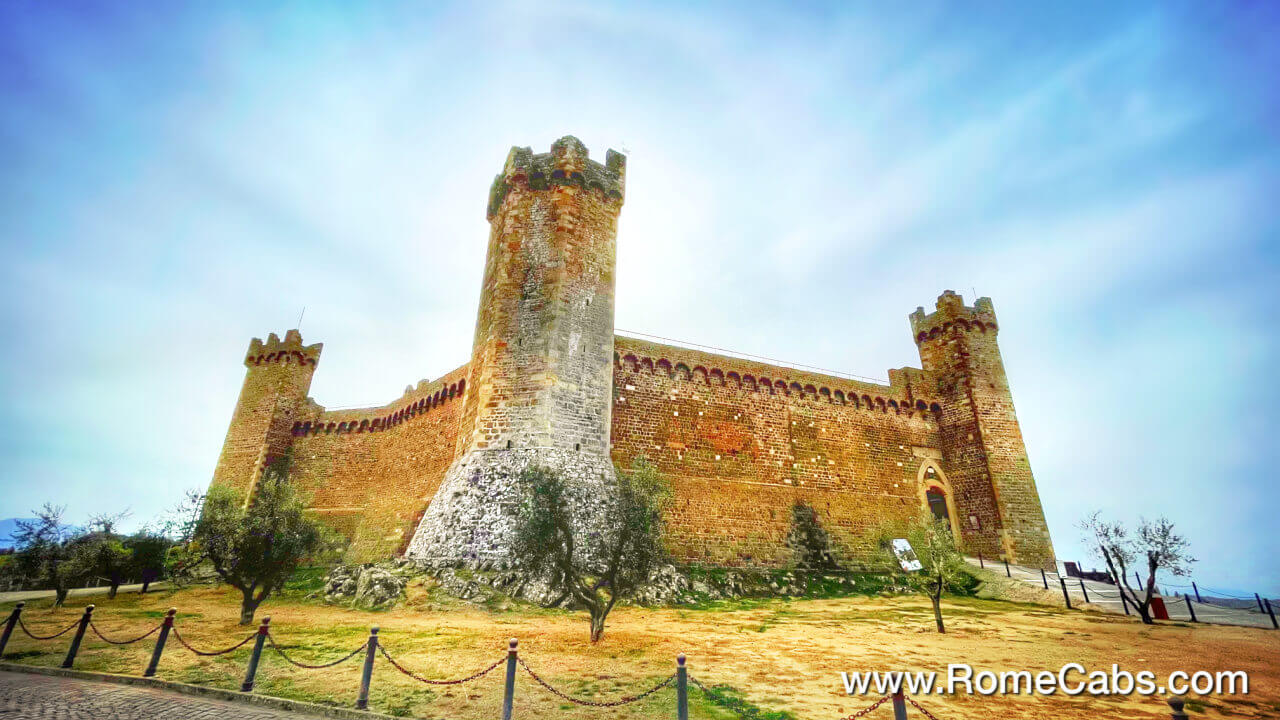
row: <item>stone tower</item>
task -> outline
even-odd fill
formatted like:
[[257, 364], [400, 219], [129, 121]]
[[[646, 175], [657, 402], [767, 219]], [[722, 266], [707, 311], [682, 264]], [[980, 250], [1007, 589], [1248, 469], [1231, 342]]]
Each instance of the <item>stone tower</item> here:
[[519, 500], [514, 481], [524, 468], [536, 464], [559, 470], [570, 481], [579, 522], [588, 528], [601, 511], [601, 484], [614, 481], [609, 455], [617, 221], [624, 195], [625, 157], [609, 150], [604, 165], [589, 159], [587, 149], [573, 136], [555, 141], [550, 153], [534, 155], [530, 148], [513, 148], [491, 188], [487, 214], [491, 227], [475, 334], [459, 422], [456, 457], [426, 511], [406, 552], [414, 558], [470, 564], [507, 561], [513, 512]]
[[936, 311], [927, 315], [921, 306], [909, 318], [925, 372], [937, 382], [935, 390], [942, 404], [939, 426], [942, 451], [948, 467], [965, 544], [970, 549], [1028, 565], [1045, 566], [1055, 562], [1049, 534], [1015, 412], [997, 341], [998, 326], [990, 298], [978, 298], [972, 307], [965, 306], [961, 297], [949, 289], [937, 299]]
[[299, 330], [287, 331], [284, 341], [272, 332], [265, 343], [257, 338], [252, 339], [244, 363], [248, 368], [213, 479], [213, 484], [230, 486], [243, 493], [248, 501], [264, 468], [285, 453], [292, 441], [291, 428], [301, 408], [305, 405], [313, 376], [322, 350], [323, 344], [303, 345]]

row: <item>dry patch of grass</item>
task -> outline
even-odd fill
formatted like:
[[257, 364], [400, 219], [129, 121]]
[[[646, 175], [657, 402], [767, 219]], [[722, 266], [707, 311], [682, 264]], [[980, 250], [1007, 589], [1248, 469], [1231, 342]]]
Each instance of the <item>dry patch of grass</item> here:
[[[866, 706], [876, 698], [845, 696], [839, 674], [843, 670], [945, 670], [948, 663], [967, 662], [977, 669], [1055, 671], [1070, 661], [1095, 669], [1151, 670], [1162, 678], [1174, 670], [1244, 670], [1250, 673], [1250, 696], [1192, 698], [1205, 717], [1275, 717], [1280, 699], [1280, 632], [1246, 628], [1163, 625], [1151, 628], [1124, 617], [982, 598], [949, 598], [943, 602], [948, 634], [936, 634], [927, 600], [915, 597], [866, 597], [807, 600], [758, 600], [714, 603], [693, 608], [621, 608], [613, 612], [603, 642], [589, 644], [585, 615], [506, 602], [481, 608], [447, 598], [416, 582], [404, 603], [390, 611], [372, 612], [327, 606], [307, 598], [304, 586], [266, 604], [259, 614], [272, 616], [273, 637], [297, 660], [314, 664], [338, 658], [362, 643], [370, 625], [380, 625], [383, 645], [403, 664], [427, 678], [455, 678], [483, 668], [504, 655], [507, 637], [519, 637], [522, 657], [549, 682], [577, 696], [606, 701], [646, 689], [673, 672], [675, 655], [686, 652], [692, 675], [718, 690], [711, 700], [691, 690], [693, 718], [736, 718], [740, 711], [757, 718], [835, 718]], [[179, 607], [178, 625], [189, 642], [203, 649], [227, 647], [252, 631], [238, 625], [237, 594], [224, 588], [200, 587], [180, 591], [95, 599], [97, 625], [111, 637], [133, 637], [158, 621], [168, 605]], [[940, 718], [1075, 717], [1091, 720], [1168, 717], [1163, 699], [1137, 697], [931, 696], [917, 699]], [[502, 667], [473, 684], [429, 687], [408, 679], [379, 658], [372, 683], [371, 707], [379, 712], [416, 717], [489, 718], [500, 716]], [[353, 704], [359, 681], [359, 661], [316, 672], [290, 667], [267, 650], [257, 681], [261, 693], [344, 706]], [[521, 717], [606, 718], [668, 717], [674, 713], [674, 693], [666, 689], [639, 703], [612, 709], [579, 708], [549, 694], [521, 672], [517, 684], [517, 707]], [[238, 689], [249, 647], [219, 658], [198, 658], [171, 639], [157, 675], [166, 679]], [[77, 668], [138, 675], [147, 664], [152, 639], [122, 649], [88, 636], [77, 661]], [[65, 654], [67, 637], [41, 643], [17, 634], [5, 659], [56, 666]], [[76, 619], [88, 599], [73, 599], [68, 607], [53, 612], [46, 603], [31, 603], [24, 615], [35, 632], [58, 629]]]

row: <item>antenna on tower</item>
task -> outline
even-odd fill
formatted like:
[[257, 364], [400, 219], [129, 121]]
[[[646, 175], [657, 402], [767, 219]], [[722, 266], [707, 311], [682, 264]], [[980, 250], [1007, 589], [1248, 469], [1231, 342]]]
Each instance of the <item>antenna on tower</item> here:
[[972, 301], [976, 302], [978, 295], [975, 287], [971, 286], [971, 290], [973, 294], [972, 297]]
[[297, 322], [296, 329], [300, 330], [301, 325], [306, 308], [307, 307], [303, 306], [301, 311]]

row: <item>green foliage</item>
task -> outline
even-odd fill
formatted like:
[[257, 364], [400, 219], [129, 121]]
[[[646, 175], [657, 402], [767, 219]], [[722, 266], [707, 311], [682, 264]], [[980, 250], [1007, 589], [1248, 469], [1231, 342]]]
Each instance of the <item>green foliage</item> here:
[[[589, 610], [591, 621], [590, 641], [597, 642], [603, 634], [605, 618], [618, 601], [634, 594], [666, 557], [661, 542], [663, 509], [670, 500], [670, 489], [662, 477], [646, 459], [640, 456], [628, 471], [616, 470], [617, 481], [612, 484], [601, 531], [584, 536], [574, 528], [572, 504], [563, 477], [546, 467], [530, 467], [521, 475], [520, 482], [525, 498], [519, 512], [513, 551], [523, 571], [547, 579], [551, 587]], [[583, 558], [596, 558], [594, 563]]]
[[[892, 568], [896, 580], [905, 587], [927, 595], [933, 604], [937, 632], [945, 632], [940, 603], [942, 595], [947, 592], [972, 592], [972, 579], [947, 522], [934, 517], [930, 511], [922, 510], [906, 524], [887, 524], [880, 529], [877, 544], [882, 561]], [[892, 539], [907, 539], [921, 567], [917, 572], [903, 569], [892, 547]]]
[[189, 566], [199, 559], [207, 560], [223, 581], [240, 590], [243, 596], [241, 624], [250, 624], [258, 606], [273, 593], [281, 590], [302, 561], [322, 557], [337, 548], [332, 533], [304, 513], [304, 501], [287, 477], [287, 463], [278, 463], [264, 472], [251, 502], [246, 506], [238, 493], [228, 487], [214, 486], [204, 500], [203, 511], [182, 561]]
[[143, 593], [148, 585], [163, 576], [165, 570], [172, 541], [161, 534], [147, 530], [141, 530], [125, 539], [123, 544], [129, 555], [129, 564], [131, 572], [143, 583]]
[[829, 535], [821, 525], [816, 512], [811, 506], [802, 502], [796, 502], [792, 508], [792, 519], [791, 528], [786, 542], [793, 552], [798, 568], [809, 570], [834, 569], [838, 567], [833, 554]]
[[66, 597], [71, 579], [77, 574], [70, 543], [76, 533], [62, 521], [65, 506], [55, 506], [47, 502], [35, 514], [35, 520], [19, 520], [13, 535], [16, 551], [13, 563], [15, 572], [44, 588], [55, 590], [55, 607], [60, 606]]

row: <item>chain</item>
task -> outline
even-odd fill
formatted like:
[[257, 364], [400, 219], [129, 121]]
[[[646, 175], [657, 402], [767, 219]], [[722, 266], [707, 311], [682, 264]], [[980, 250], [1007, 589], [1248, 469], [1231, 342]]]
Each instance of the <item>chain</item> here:
[[670, 685], [676, 678], [676, 674], [672, 674], [653, 687], [639, 694], [625, 697], [615, 701], [605, 702], [586, 701], [572, 697], [555, 688], [545, 681], [529, 668], [522, 658], [517, 658], [518, 662], [529, 675], [540, 685], [556, 696], [574, 704], [592, 707], [616, 707], [638, 701]]
[[25, 623], [19, 615], [18, 621], [19, 625], [23, 631], [30, 637], [37, 640], [47, 640], [56, 638], [64, 634], [78, 625], [79, 620], [74, 621], [73, 623], [62, 630], [52, 635], [44, 636], [37, 635], [31, 632], [25, 625]]
[[[867, 715], [889, 700], [890, 696], [886, 695], [868, 707], [844, 717], [840, 720], [851, 720], [862, 717]], [[935, 717], [933, 720], [937, 720]]]
[[159, 630], [162, 625], [157, 625], [144, 634], [130, 640], [124, 641], [120, 641], [112, 640], [103, 635], [91, 619], [89, 624], [94, 633], [105, 642], [115, 645], [126, 645], [141, 641]]
[[277, 644], [272, 635], [268, 632], [267, 639], [273, 649], [288, 663], [297, 667], [305, 669], [322, 669], [335, 666], [344, 662], [350, 659], [367, 647], [367, 641], [355, 649], [345, 656], [332, 662], [318, 665], [310, 665], [298, 662], [289, 657], [284, 652]]
[[417, 681], [433, 685], [454, 685], [461, 684], [478, 679], [486, 675], [501, 664], [505, 658], [501, 658], [486, 668], [468, 677], [452, 680], [434, 680], [423, 677], [403, 667], [393, 659], [383, 646], [379, 643], [377, 647], [379, 651], [387, 660], [390, 664], [403, 674]]
[[911, 697], [906, 697], [907, 701], [909, 702], [927, 718], [930, 720], [938, 720], [938, 718], [925, 709]]
[[233, 651], [241, 647], [254, 638], [258, 631], [252, 632], [244, 639], [235, 645], [225, 649], [212, 652], [206, 652], [198, 650], [190, 645], [181, 635], [175, 625], [172, 629], [174, 635], [184, 647], [196, 654], [202, 656], [215, 656], [225, 654]]

